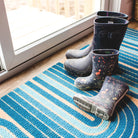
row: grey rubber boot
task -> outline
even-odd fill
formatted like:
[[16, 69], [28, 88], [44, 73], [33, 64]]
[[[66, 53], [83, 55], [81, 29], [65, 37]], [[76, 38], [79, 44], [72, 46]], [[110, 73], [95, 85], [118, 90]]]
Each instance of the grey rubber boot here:
[[[127, 28], [128, 22], [127, 20], [118, 18], [99, 18], [95, 20], [95, 28], [93, 42], [92, 41], [93, 48], [92, 46], [88, 46], [88, 49], [92, 49], [89, 51], [91, 51], [94, 49], [115, 49], [119, 50], [120, 46], [125, 34]], [[72, 74], [76, 76], [87, 76], [90, 74], [90, 70], [92, 70], [92, 62], [91, 57], [92, 57], [91, 53], [93, 52], [89, 52], [88, 55], [82, 58], [74, 59], [67, 59], [64, 64], [65, 69]], [[118, 62], [116, 65], [117, 68], [118, 64]]]
[[[96, 43], [94, 42], [92, 43], [86, 48], [82, 50], [79, 50], [71, 49], [66, 52], [66, 58], [69, 59], [74, 59], [81, 58], [89, 54], [89, 53], [92, 49], [93, 45], [93, 43]], [[129, 16], [123, 13], [116, 12], [104, 11], [98, 11], [97, 14], [97, 18], [101, 18], [106, 17], [107, 18], [112, 17], [125, 19], [129, 18], [127, 17]], [[120, 29], [121, 31], [121, 28]]]
[[114, 49], [96, 49], [98, 50], [93, 50], [92, 57], [93, 62], [91, 63], [93, 63], [93, 67], [92, 72], [89, 76], [85, 77], [79, 77], [74, 81], [75, 85], [78, 89], [85, 90], [96, 89], [100, 89], [102, 86], [104, 80], [107, 75], [111, 75], [114, 69], [114, 67], [117, 61], [119, 55], [119, 51]]
[[112, 77], [107, 76], [100, 91], [96, 96], [90, 97], [79, 94], [75, 95], [73, 98], [74, 102], [82, 109], [86, 111], [94, 114], [102, 119], [107, 120], [113, 115], [115, 108], [118, 103], [125, 95], [129, 89], [129, 87], [124, 83], [123, 82]]

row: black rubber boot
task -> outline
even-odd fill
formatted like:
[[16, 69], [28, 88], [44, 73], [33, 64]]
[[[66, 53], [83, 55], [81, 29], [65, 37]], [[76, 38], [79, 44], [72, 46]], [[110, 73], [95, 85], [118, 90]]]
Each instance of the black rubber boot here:
[[99, 18], [95, 19], [95, 27], [94, 36], [92, 44], [93, 45], [92, 49], [115, 49], [119, 50], [121, 44], [123, 39], [128, 25], [128, 21], [126, 19], [116, 18], [112, 18], [106, 17], [108, 18]]
[[75, 95], [73, 98], [74, 102], [82, 109], [86, 111], [94, 114], [102, 119], [107, 120], [113, 115], [115, 108], [118, 103], [125, 95], [129, 89], [129, 88], [126, 84], [121, 81], [111, 77], [107, 76], [100, 91], [96, 96], [90, 97], [79, 94]]
[[[89, 54], [89, 53], [92, 49], [93, 45], [93, 42], [91, 45], [86, 48], [82, 50], [77, 50], [71, 49], [66, 52], [66, 58], [68, 59], [72, 59], [81, 58]], [[128, 15], [122, 13], [116, 12], [101, 11], [97, 12], [97, 18], [103, 18], [104, 17], [109, 18], [112, 17], [110, 18], [114, 17], [118, 18], [127, 19], [128, 17]], [[104, 31], [107, 32], [108, 32], [108, 30]], [[121, 29], [122, 28], [120, 28], [119, 33]], [[96, 20], [95, 22], [97, 22]], [[126, 22], [128, 22], [127, 20]]]
[[119, 55], [119, 51], [114, 49], [96, 49], [98, 50], [93, 50], [92, 56], [93, 62], [93, 67], [92, 72], [89, 76], [85, 77], [78, 77], [75, 81], [75, 86], [80, 89], [82, 90], [99, 89], [100, 89], [102, 85], [104, 80], [107, 75], [111, 75], [114, 69], [115, 64], [117, 61], [117, 59]]
[[104, 11], [98, 11], [97, 14], [97, 18], [100, 18], [104, 16], [105, 17], [113, 17], [127, 19], [128, 17], [128, 15], [123, 13], [118, 12]]
[[[93, 41], [91, 46], [89, 46], [87, 50], [89, 49], [91, 51], [94, 49], [115, 49], [119, 50], [120, 46], [125, 34], [127, 28], [128, 22], [127, 20], [118, 18], [99, 18], [95, 20], [95, 28]], [[92, 70], [92, 62], [91, 57], [92, 57], [91, 53], [93, 52], [88, 52], [90, 53], [86, 56], [82, 58], [74, 59], [67, 59], [64, 64], [65, 69], [72, 74], [76, 76], [87, 76], [90, 74], [90, 70]], [[116, 65], [117, 68], [118, 64], [118, 62]], [[93, 48], [92, 46], [93, 44]]]

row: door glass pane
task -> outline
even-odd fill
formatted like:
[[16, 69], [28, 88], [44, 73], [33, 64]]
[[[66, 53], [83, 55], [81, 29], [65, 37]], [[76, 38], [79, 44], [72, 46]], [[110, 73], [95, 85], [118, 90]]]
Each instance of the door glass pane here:
[[101, 4], [100, 0], [4, 0], [6, 8], [8, 19], [11, 34], [14, 48], [14, 50], [17, 50], [30, 44], [48, 35], [73, 23], [86, 17], [99, 10], [100, 10], [100, 4]]

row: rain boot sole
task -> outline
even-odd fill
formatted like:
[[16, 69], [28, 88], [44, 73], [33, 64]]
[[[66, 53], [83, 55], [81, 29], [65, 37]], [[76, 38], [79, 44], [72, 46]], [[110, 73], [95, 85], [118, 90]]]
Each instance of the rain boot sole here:
[[91, 103], [80, 97], [79, 98], [74, 96], [73, 99], [77, 106], [82, 109], [86, 111], [94, 114], [98, 117], [102, 119], [107, 120], [109, 119], [109, 115], [101, 108], [93, 103]]
[[104, 110], [104, 106], [103, 108], [96, 105], [97, 104], [91, 103], [80, 97], [74, 96], [73, 99], [77, 106], [83, 110], [85, 110], [86, 111], [94, 114], [98, 117], [105, 120], [109, 120], [110, 117], [111, 116], [112, 116], [113, 113], [117, 104], [120, 102], [125, 95], [129, 89], [127, 89], [124, 93], [115, 104], [113, 110], [112, 108], [112, 112], [110, 116], [108, 115], [106, 111]]

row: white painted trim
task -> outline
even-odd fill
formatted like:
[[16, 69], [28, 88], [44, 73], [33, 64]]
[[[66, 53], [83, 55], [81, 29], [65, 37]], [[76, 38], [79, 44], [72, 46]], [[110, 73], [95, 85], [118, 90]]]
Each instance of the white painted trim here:
[[9, 28], [7, 17], [5, 8], [3, 0], [0, 0], [0, 48], [1, 60], [4, 68], [6, 69], [10, 68], [8, 67], [12, 65], [9, 64], [11, 64], [14, 57], [14, 53], [13, 48], [12, 41]]
[[110, 0], [101, 0], [101, 10], [104, 11], [102, 10], [108, 11], [109, 9], [110, 4], [109, 6]]
[[121, 0], [110, 0], [109, 9], [109, 11], [120, 12]]

